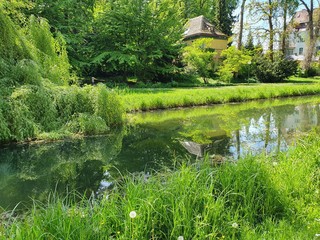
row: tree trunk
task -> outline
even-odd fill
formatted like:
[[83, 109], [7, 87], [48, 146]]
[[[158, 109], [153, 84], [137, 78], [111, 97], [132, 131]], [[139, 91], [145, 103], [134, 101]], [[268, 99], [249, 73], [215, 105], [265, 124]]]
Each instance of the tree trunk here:
[[282, 35], [281, 50], [284, 57], [286, 53], [286, 48], [287, 32], [287, 17], [288, 7], [288, 3], [286, 2], [284, 3], [283, 12], [283, 30]]
[[268, 1], [269, 5], [269, 12], [268, 16], [269, 32], [269, 48], [270, 60], [273, 61], [274, 59], [274, 53], [273, 49], [274, 41], [274, 37], [273, 20], [273, 12], [272, 1], [270, 0]]
[[240, 159], [241, 151], [241, 146], [240, 135], [240, 131], [238, 128], [236, 131], [236, 135], [237, 149], [237, 157], [238, 161]]
[[313, 0], [310, 0], [310, 7], [308, 6], [304, 0], [300, 0], [301, 3], [306, 7], [309, 17], [308, 27], [307, 28], [309, 36], [308, 35], [309, 38], [307, 42], [307, 49], [305, 53], [305, 57], [303, 65], [303, 67], [306, 72], [311, 68], [311, 64], [313, 56], [315, 44], [315, 38], [314, 31], [313, 14], [314, 10], [313, 5]]
[[242, 48], [242, 44], [243, 30], [243, 24], [244, 12], [245, 4], [246, 0], [242, 0], [241, 8], [240, 17], [240, 25], [238, 40], [237, 44], [237, 48], [240, 50]]

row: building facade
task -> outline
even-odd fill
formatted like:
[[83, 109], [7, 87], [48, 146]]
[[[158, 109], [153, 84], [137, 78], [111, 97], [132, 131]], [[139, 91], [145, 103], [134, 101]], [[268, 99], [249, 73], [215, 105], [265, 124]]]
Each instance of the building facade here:
[[228, 46], [228, 36], [223, 33], [219, 31], [202, 15], [197, 17], [196, 17], [189, 20], [187, 24], [185, 26], [186, 30], [184, 33], [184, 41], [188, 44], [192, 43], [195, 40], [201, 38], [208, 38], [212, 39], [210, 46], [206, 46], [211, 49], [218, 53], [217, 57], [220, 55], [221, 51], [227, 48]]
[[[307, 50], [308, 34], [308, 30], [307, 30], [309, 19], [309, 15], [306, 9], [299, 11], [298, 10], [295, 14], [291, 22], [291, 27], [290, 25], [291, 30], [288, 39], [286, 54], [287, 56], [292, 58], [295, 60], [303, 61], [304, 60], [304, 56]], [[320, 58], [316, 55], [318, 55], [318, 51], [320, 51], [320, 40], [318, 40], [315, 45], [314, 54], [314, 60], [318, 60]], [[316, 8], [315, 12], [319, 12], [318, 8], [317, 10]]]

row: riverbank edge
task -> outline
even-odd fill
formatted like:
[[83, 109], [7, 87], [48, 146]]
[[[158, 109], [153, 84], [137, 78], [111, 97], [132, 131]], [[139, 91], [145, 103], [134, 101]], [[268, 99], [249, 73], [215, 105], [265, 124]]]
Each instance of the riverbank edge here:
[[120, 92], [118, 93], [123, 103], [125, 109], [127, 113], [133, 113], [135, 112], [160, 110], [199, 106], [208, 106], [218, 104], [231, 103], [235, 103], [258, 100], [269, 99], [275, 99], [291, 97], [319, 95], [320, 93], [320, 84], [318, 83], [312, 84], [274, 84], [270, 85], [264, 84], [259, 85], [224, 87], [214, 88], [203, 88], [181, 89], [150, 89], [146, 90], [136, 89], [132, 89], [128, 92]]
[[40, 239], [44, 236], [66, 239], [147, 239], [175, 239], [182, 235], [185, 239], [288, 239], [313, 239], [318, 233], [320, 225], [320, 197], [319, 193], [320, 179], [316, 177], [319, 172], [318, 151], [320, 144], [318, 133], [312, 133], [299, 140], [296, 146], [291, 148], [287, 153], [282, 153], [270, 156], [262, 155], [254, 157], [249, 156], [236, 162], [226, 162], [221, 165], [217, 165], [209, 159], [205, 161], [188, 162], [184, 159], [176, 160], [176, 168], [154, 173], [146, 180], [144, 176], [132, 175], [124, 178], [109, 192], [101, 200], [84, 198], [79, 202], [75, 202], [72, 194], [68, 198], [51, 197], [46, 204], [35, 202], [33, 209], [22, 217], [0, 221], [0, 235], [7, 239]]
[[[195, 107], [196, 106], [209, 106], [228, 103], [238, 103], [259, 100], [278, 99], [291, 97], [320, 95], [320, 83], [306, 84], [288, 84], [267, 84], [243, 86], [232, 86], [213, 88], [171, 89], [165, 89], [165, 91], [160, 89], [151, 89], [147, 90], [141, 89], [131, 89], [129, 93], [125, 91], [118, 90], [116, 93], [122, 102], [122, 105], [126, 111], [122, 126], [126, 124], [129, 121], [128, 114], [138, 112], [143, 112], [169, 109]], [[0, 144], [0, 147], [15, 144], [24, 144], [43, 143], [76, 139], [92, 136], [84, 134], [67, 132], [53, 131], [51, 132], [43, 132], [31, 139], [27, 139], [24, 141], [13, 141]]]

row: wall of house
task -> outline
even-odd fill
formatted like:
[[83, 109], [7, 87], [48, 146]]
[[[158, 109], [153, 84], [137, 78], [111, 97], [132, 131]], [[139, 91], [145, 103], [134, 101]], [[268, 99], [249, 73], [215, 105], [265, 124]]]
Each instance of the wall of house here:
[[[228, 45], [228, 40], [226, 39], [218, 39], [212, 38], [212, 40], [210, 46], [207, 47], [214, 49], [218, 54], [217, 53], [216, 57], [219, 57], [222, 51], [222, 50], [227, 49]], [[192, 42], [196, 40], [197, 39], [193, 39], [191, 40], [187, 40], [186, 42], [187, 44], [191, 44]]]
[[221, 56], [220, 55], [222, 51], [222, 50], [227, 49], [228, 40], [226, 39], [212, 39], [212, 42], [210, 47], [214, 49], [218, 53], [217, 56]]
[[[293, 59], [298, 60], [304, 60], [304, 55], [307, 49], [307, 44], [308, 32], [305, 30], [307, 29], [300, 29], [299, 32], [294, 32], [289, 35], [289, 47], [287, 50], [287, 55], [292, 57]], [[318, 40], [315, 46], [315, 54], [319, 49], [320, 51], [320, 40]]]

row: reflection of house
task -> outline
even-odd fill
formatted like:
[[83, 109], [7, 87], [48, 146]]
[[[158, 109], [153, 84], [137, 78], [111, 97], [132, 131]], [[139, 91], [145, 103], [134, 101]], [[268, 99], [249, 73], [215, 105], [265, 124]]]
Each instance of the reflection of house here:
[[227, 48], [228, 38], [225, 34], [217, 30], [203, 15], [190, 19], [186, 25], [186, 30], [184, 34], [184, 40], [188, 43], [190, 43], [197, 39], [202, 38], [210, 38], [212, 39], [211, 46], [207, 46], [207, 47], [212, 49], [218, 53], [218, 54], [223, 50]]
[[290, 145], [295, 141], [295, 135], [299, 135], [310, 130], [314, 127], [316, 126], [320, 126], [320, 117], [319, 106], [314, 106], [300, 105], [296, 107], [295, 106], [295, 111], [292, 113], [287, 115], [285, 119], [283, 120], [281, 128], [281, 134], [284, 138], [287, 144]]
[[[296, 60], [303, 60], [307, 48], [308, 30], [307, 30], [309, 19], [309, 15], [306, 9], [299, 11], [298, 10], [295, 14], [292, 20], [292, 30], [289, 36], [286, 54]], [[320, 42], [319, 39], [316, 43], [314, 51], [316, 56], [316, 54], [320, 49]], [[315, 9], [314, 14], [316, 16], [320, 13], [319, 9]], [[313, 17], [315, 19], [318, 17]]]
[[199, 144], [195, 142], [189, 141], [180, 141], [181, 145], [191, 154], [196, 155], [198, 157], [204, 157], [208, 149], [210, 149], [210, 144]]
[[228, 155], [229, 153], [228, 147], [230, 138], [227, 135], [225, 131], [221, 130], [216, 130], [218, 131], [213, 131], [206, 134], [206, 137], [209, 137], [206, 142], [208, 143], [198, 143], [194, 141], [186, 140], [180, 141], [180, 143], [189, 153], [197, 156], [198, 157], [203, 157], [208, 154], [211, 155]]

